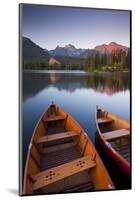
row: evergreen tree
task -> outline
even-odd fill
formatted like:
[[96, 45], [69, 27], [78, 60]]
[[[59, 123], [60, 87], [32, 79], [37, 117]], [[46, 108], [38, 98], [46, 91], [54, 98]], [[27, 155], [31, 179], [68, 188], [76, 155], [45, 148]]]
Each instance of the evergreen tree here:
[[95, 58], [95, 67], [94, 65], [95, 69], [99, 69], [100, 65], [100, 57], [99, 53], [96, 53], [94, 60]]

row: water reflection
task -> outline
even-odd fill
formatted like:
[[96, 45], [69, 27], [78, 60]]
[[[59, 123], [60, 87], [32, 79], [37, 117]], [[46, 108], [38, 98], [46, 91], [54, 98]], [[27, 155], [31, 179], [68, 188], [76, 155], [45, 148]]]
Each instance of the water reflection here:
[[43, 90], [50, 87], [51, 86], [58, 89], [59, 91], [66, 90], [66, 92], [72, 93], [76, 91], [78, 89], [91, 89], [98, 93], [104, 93], [107, 95], [113, 95], [116, 93], [124, 91], [125, 92], [129, 90], [130, 86], [130, 77], [129, 73], [115, 73], [87, 74], [64, 74], [52, 73], [48, 74], [42, 73], [28, 73], [24, 72], [23, 75], [23, 89], [24, 87], [23, 94], [23, 101], [28, 100], [26, 99], [30, 98]]

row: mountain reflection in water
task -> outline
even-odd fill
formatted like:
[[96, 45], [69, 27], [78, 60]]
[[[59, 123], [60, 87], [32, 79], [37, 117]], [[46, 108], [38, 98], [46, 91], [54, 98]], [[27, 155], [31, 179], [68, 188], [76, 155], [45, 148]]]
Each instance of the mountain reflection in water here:
[[24, 87], [23, 94], [23, 101], [35, 95], [36, 95], [43, 90], [52, 86], [60, 91], [62, 90], [66, 90], [67, 92], [72, 93], [76, 91], [78, 89], [91, 89], [95, 91], [95, 92], [104, 93], [108, 95], [113, 95], [116, 93], [129, 90], [130, 86], [130, 78], [129, 73], [103, 73], [99, 74], [95, 73], [91, 74], [64, 74], [52, 73], [48, 74], [42, 73], [29, 73], [25, 72], [24, 74], [23, 72], [23, 89]]

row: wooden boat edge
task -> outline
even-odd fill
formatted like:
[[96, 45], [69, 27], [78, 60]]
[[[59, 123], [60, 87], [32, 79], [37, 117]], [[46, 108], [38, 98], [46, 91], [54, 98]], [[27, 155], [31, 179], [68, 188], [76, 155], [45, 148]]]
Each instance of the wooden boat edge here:
[[[101, 107], [97, 106], [96, 107], [95, 118], [96, 122], [96, 126], [100, 137], [105, 146], [111, 150], [109, 151], [113, 151], [111, 152], [116, 155], [118, 159], [122, 161], [124, 164], [128, 166], [129, 169], [130, 167], [130, 163], [124, 158], [122, 157], [124, 156], [122, 156], [110, 145], [109, 144], [103, 137], [98, 124], [97, 117], [97, 111], [98, 113], [97, 108], [101, 108], [102, 109]], [[129, 125], [129, 122], [126, 120], [110, 112], [108, 112], [109, 114], [117, 118], [118, 119], [122, 120], [123, 121]]]
[[[27, 156], [25, 164], [24, 176], [23, 181], [23, 193], [21, 194], [25, 195], [26, 193], [26, 189], [27, 173], [28, 165], [30, 154], [30, 148], [32, 143], [33, 143], [36, 131], [39, 124], [45, 114], [45, 112], [46, 114], [51, 104], [46, 108], [48, 109], [45, 109], [41, 115], [41, 116], [37, 122], [32, 134], [32, 135], [28, 149]], [[55, 104], [56, 106], [57, 107], [66, 115], [70, 116], [73, 122], [81, 129], [83, 134], [84, 134], [91, 146], [93, 150], [94, 151], [98, 154], [96, 154], [98, 158], [98, 159], [100, 162], [104, 171], [106, 172], [106, 175], [110, 183], [110, 186], [113, 186], [114, 185], [107, 170], [95, 148], [88, 136], [86, 132], [84, 131], [80, 125], [70, 114], [65, 111], [60, 107]]]
[[44, 115], [48, 110], [50, 105], [46, 108], [48, 109], [45, 108], [41, 115], [36, 123], [35, 127], [34, 128], [30, 142], [28, 148], [26, 160], [25, 165], [24, 173], [23, 180], [23, 185], [22, 183], [23, 187], [22, 193], [23, 195], [27, 193], [25, 191], [26, 189], [27, 174], [28, 164], [30, 155], [30, 151], [31, 145], [33, 142], [37, 128]]

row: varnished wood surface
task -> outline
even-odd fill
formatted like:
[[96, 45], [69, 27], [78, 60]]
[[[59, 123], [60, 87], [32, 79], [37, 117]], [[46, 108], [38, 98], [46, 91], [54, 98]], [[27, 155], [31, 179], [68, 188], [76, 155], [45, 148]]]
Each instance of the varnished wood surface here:
[[46, 131], [46, 135], [56, 134], [59, 133], [57, 134], [64, 132], [66, 132], [66, 130], [64, 126], [64, 122], [63, 124], [62, 121], [57, 121], [54, 123], [50, 122], [52, 123], [47, 123]]
[[45, 143], [53, 141], [55, 141], [68, 138], [79, 136], [74, 132], [72, 131], [67, 131], [67, 132], [56, 134], [47, 135], [39, 138], [38, 140], [37, 138], [37, 142], [36, 140], [37, 144], [41, 143]]
[[112, 140], [123, 137], [128, 136], [130, 135], [130, 131], [126, 129], [118, 129], [120, 130], [116, 130], [109, 132], [107, 132], [103, 134], [102, 135], [105, 140], [110, 140], [108, 141]]
[[[99, 189], [109, 189], [108, 185], [113, 185], [113, 184], [99, 156], [90, 140], [88, 139], [87, 135], [84, 131], [74, 119], [68, 114], [60, 108], [54, 104], [51, 104], [48, 108], [46, 112], [43, 113], [36, 126], [33, 133], [28, 151], [27, 159], [26, 163], [24, 180], [23, 193], [24, 194], [42, 193], [46, 194], [51, 193], [68, 192], [73, 191], [73, 192], [82, 191], [91, 191]], [[54, 170], [50, 175], [50, 170]]]
[[[47, 186], [40, 189], [36, 191], [37, 193], [39, 192], [43, 194], [54, 193], [56, 193], [57, 190], [54, 188], [57, 188], [59, 184], [59, 192], [61, 193], [80, 192], [85, 192], [94, 191], [95, 189], [92, 179], [90, 175], [89, 170], [85, 170], [85, 171], [73, 175], [60, 181], [58, 181], [52, 184]], [[51, 186], [52, 185], [52, 188]]]
[[[46, 153], [42, 156], [40, 161], [41, 171], [63, 164], [69, 162], [73, 160], [81, 157], [81, 154], [76, 146], [72, 146], [72, 148], [70, 145], [70, 148], [63, 149], [58, 151], [58, 150], [52, 152]], [[66, 142], [65, 144], [67, 144]], [[52, 148], [51, 146], [50, 148]]]
[[[90, 178], [88, 183], [87, 181], [86, 183], [75, 186], [73, 188], [65, 190], [66, 193], [70, 193], [75, 191], [78, 192], [87, 192], [94, 191], [94, 186]], [[82, 174], [81, 177], [79, 178], [82, 178]], [[85, 175], [88, 176], [88, 174]], [[88, 177], [87, 178], [88, 180]]]
[[[105, 147], [106, 145], [106, 139], [110, 144], [110, 150], [116, 160], [119, 160], [120, 165], [123, 166], [123, 173], [127, 173], [126, 174], [128, 177], [130, 173], [130, 159], [131, 149], [130, 140], [131, 136], [130, 129], [130, 123], [124, 119], [110, 112], [105, 111], [101, 108], [97, 107], [96, 112], [96, 123], [99, 135], [101, 139], [104, 144]], [[111, 119], [114, 120], [110, 123], [97, 123], [103, 118]]]
[[119, 154], [123, 156], [129, 163], [130, 161], [130, 140], [129, 140], [125, 138], [117, 140], [114, 140], [110, 142], [112, 147], [118, 152], [119, 152]]
[[39, 173], [32, 177], [37, 181], [33, 184], [33, 190], [37, 190], [38, 189], [46, 186], [50, 184], [65, 178], [73, 175], [74, 174], [78, 173], [85, 170], [95, 167], [96, 165], [95, 160], [94, 162], [90, 156], [85, 156], [87, 157], [80, 158], [71, 162], [69, 162], [60, 166], [49, 169]]
[[42, 153], [46, 153], [45, 154], [53, 152], [61, 151], [61, 152], [65, 149], [67, 149], [75, 146], [76, 144], [76, 142], [68, 142], [64, 144], [59, 144], [47, 147], [42, 149]]
[[113, 120], [109, 118], [98, 118], [98, 120], [97, 120], [99, 124], [108, 123], [113, 122]]
[[48, 118], [43, 121], [45, 122], [49, 122], [61, 120], [64, 120], [66, 118], [63, 116], [52, 116], [48, 117]]

